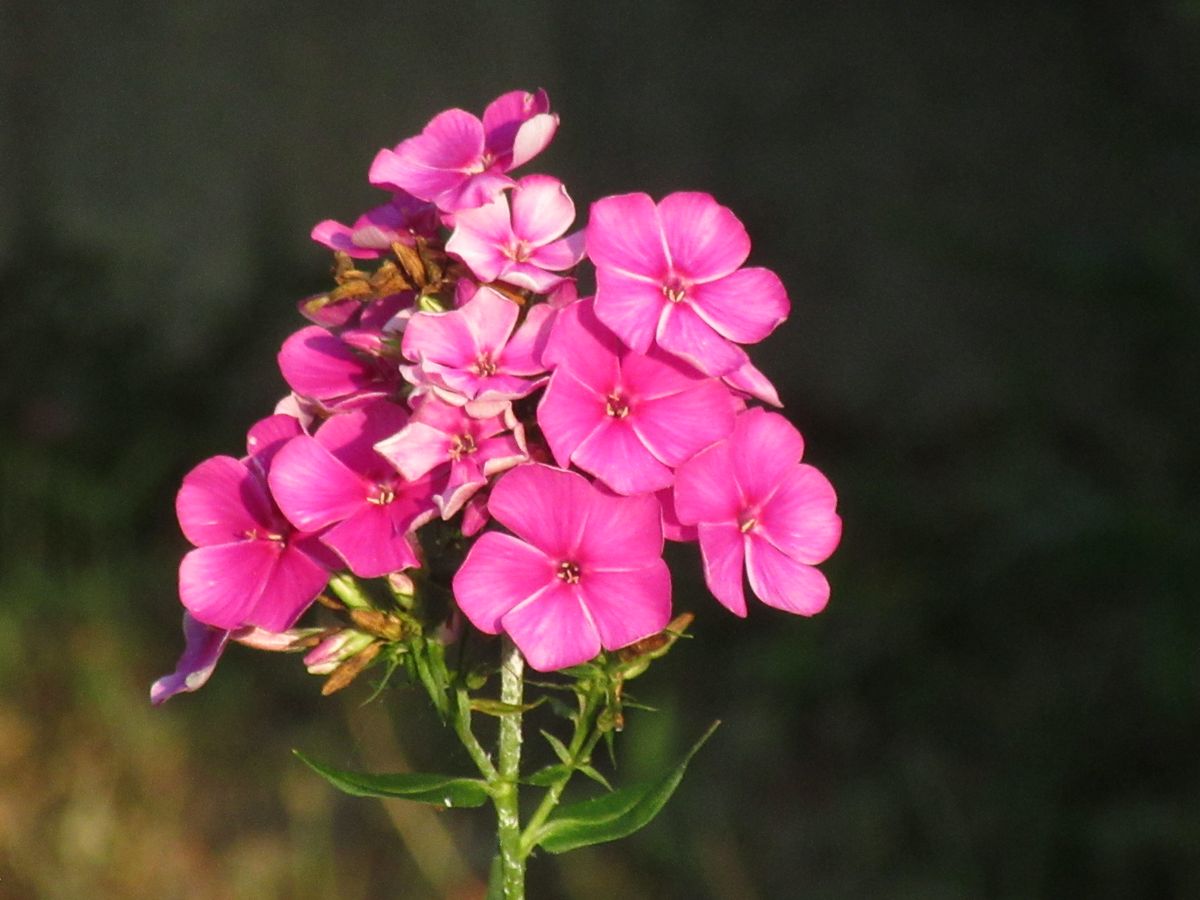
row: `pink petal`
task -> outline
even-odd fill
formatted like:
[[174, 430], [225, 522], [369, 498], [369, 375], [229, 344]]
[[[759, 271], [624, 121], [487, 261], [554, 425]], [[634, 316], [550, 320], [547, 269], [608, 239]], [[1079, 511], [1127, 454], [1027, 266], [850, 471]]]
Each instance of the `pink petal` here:
[[547, 367], [543, 364], [542, 357], [550, 336], [558, 312], [547, 303], [539, 303], [528, 310], [525, 320], [516, 330], [508, 342], [503, 353], [504, 369], [514, 374], [531, 375], [545, 372]]
[[295, 545], [289, 545], [280, 556], [265, 586], [258, 604], [246, 620], [247, 625], [256, 626], [270, 632], [281, 632], [291, 628], [328, 582], [329, 571]]
[[658, 204], [658, 215], [674, 271], [690, 282], [705, 282], [726, 276], [742, 265], [750, 252], [750, 240], [740, 220], [727, 208], [718, 204], [710, 194], [695, 192], [679, 192], [668, 195]]
[[469, 302], [454, 312], [446, 315], [460, 315], [474, 337], [475, 346], [496, 356], [504, 346], [512, 332], [520, 312], [518, 305], [492, 289], [484, 287], [480, 289]]
[[469, 459], [452, 462], [450, 468], [450, 476], [444, 488], [439, 493], [434, 495], [433, 500], [443, 520], [447, 520], [454, 516], [466, 503], [474, 495], [488, 483], [478, 464]]
[[375, 450], [392, 464], [406, 479], [415, 480], [449, 461], [452, 444], [452, 435], [421, 422], [410, 422], [405, 428], [393, 436], [375, 445]]
[[545, 91], [539, 89], [535, 94], [520, 90], [508, 92], [495, 99], [486, 107], [482, 119], [488, 149], [497, 155], [511, 152], [517, 133], [522, 124], [537, 115], [549, 111], [549, 101]]
[[774, 386], [770, 380], [748, 360], [740, 368], [722, 377], [724, 382], [730, 387], [736, 391], [776, 407], [782, 407], [783, 405]]
[[269, 468], [274, 456], [287, 441], [303, 432], [298, 419], [290, 415], [276, 414], [262, 419], [253, 425], [247, 434], [247, 453], [264, 472]]
[[652, 349], [651, 354], [625, 353], [621, 363], [621, 387], [640, 402], [676, 395], [712, 381], [697, 370], [671, 355]]
[[308, 326], [295, 333], [285, 341], [278, 356], [278, 363], [285, 380], [292, 389], [303, 396], [324, 400], [346, 395], [368, 388], [373, 382], [371, 368], [341, 340], [318, 326]]
[[158, 705], [178, 693], [195, 691], [204, 685], [212, 674], [229, 638], [229, 630], [213, 628], [198, 621], [185, 611], [183, 618], [183, 629], [185, 637], [185, 649], [172, 673], [157, 679], [151, 687], [150, 694], [152, 704]]
[[629, 417], [634, 429], [644, 445], [664, 464], [671, 467], [677, 467], [714, 442], [726, 437], [732, 432], [735, 418], [728, 389], [718, 381], [707, 380], [687, 391], [639, 403], [638, 408]]
[[502, 625], [533, 669], [543, 672], [553, 671], [582, 663], [594, 658], [601, 650], [601, 640], [596, 626], [582, 602], [577, 587], [553, 578], [553, 583], [515, 607], [502, 617]]
[[[470, 176], [451, 189], [439, 195], [436, 199], [439, 208], [450, 214], [480, 207], [492, 201], [504, 190], [511, 187], [514, 183], [512, 179], [499, 173], [497, 163], [489, 170]], [[445, 222], [448, 228], [453, 226], [453, 220]]]
[[263, 485], [242, 462], [227, 456], [219, 456], [203, 461], [186, 475], [176, 499], [176, 511], [182, 531], [189, 541], [198, 546], [221, 544], [242, 539], [250, 533], [270, 528], [272, 523], [271, 504]]
[[654, 342], [657, 329], [665, 307], [669, 304], [659, 282], [649, 282], [613, 269], [596, 267], [595, 316], [633, 351], [645, 354]]
[[502, 194], [489, 203], [475, 209], [465, 210], [457, 214], [454, 231], [446, 245], [446, 250], [460, 258], [482, 282], [494, 281], [512, 259], [504, 251], [515, 243], [507, 198]]
[[586, 240], [587, 254], [599, 271], [603, 269], [626, 274], [654, 283], [656, 291], [669, 272], [670, 265], [664, 245], [658, 211], [649, 195], [641, 192], [607, 197], [593, 203], [590, 209]]
[[542, 356], [542, 362], [551, 367], [566, 367], [584, 385], [603, 398], [616, 388], [622, 377], [618, 358], [624, 349], [616, 336], [596, 318], [593, 302], [582, 300], [560, 310]]
[[459, 186], [468, 177], [466, 173], [482, 159], [484, 148], [484, 131], [482, 123], [474, 116], [460, 109], [451, 109], [437, 115], [426, 125], [421, 134], [403, 142], [393, 151], [382, 150], [377, 156], [370, 169], [369, 178], [372, 184], [398, 188], [422, 200], [434, 201]]
[[590, 572], [597, 569], [611, 571], [643, 568], [661, 558], [664, 542], [659, 504], [653, 495], [618, 496], [594, 489], [588, 511], [585, 528], [576, 560]]
[[408, 537], [409, 526], [412, 521], [410, 517], [397, 515], [395, 511], [389, 508], [392, 504], [376, 504], [364, 503], [357, 511], [322, 535], [322, 542], [337, 552], [354, 574], [365, 578], [378, 577], [406, 568], [416, 567], [419, 563]]
[[507, 160], [506, 169], [517, 168], [536, 156], [550, 143], [557, 129], [559, 122], [558, 116], [550, 113], [541, 113], [530, 118], [519, 127], [513, 144], [511, 157]]
[[783, 416], [760, 409], [749, 409], [738, 416], [731, 444], [734, 477], [748, 501], [752, 503], [763, 503], [792, 473], [803, 452], [803, 440], [793, 425]]
[[378, 152], [369, 168], [368, 179], [372, 185], [395, 190], [404, 190], [422, 199], [431, 201], [460, 185], [466, 177], [461, 170], [431, 167], [418, 163], [406, 141], [395, 150], [383, 149]]
[[453, 579], [454, 596], [460, 608], [475, 626], [486, 633], [495, 634], [501, 630], [500, 620], [511, 609], [556, 580], [554, 562], [538, 549], [515, 537], [497, 532], [488, 532], [476, 541]]
[[834, 511], [836, 504], [836, 493], [827, 478], [812, 466], [801, 464], [786, 476], [758, 516], [758, 532], [784, 554], [800, 562], [813, 565], [824, 561], [834, 550], [839, 543], [842, 527], [841, 520]]
[[207, 546], [192, 550], [184, 556], [179, 569], [179, 591], [182, 604], [199, 621], [217, 628], [231, 630], [246, 624], [258, 604], [270, 577], [283, 551], [282, 545], [276, 541], [244, 540], [238, 542]]
[[571, 370], [563, 368], [555, 372], [537, 409], [537, 420], [556, 460], [563, 467], [568, 466], [572, 454], [591, 434], [606, 423], [605, 399], [579, 381]]
[[563, 183], [557, 179], [547, 175], [529, 175], [519, 180], [513, 191], [511, 216], [512, 232], [519, 239], [532, 246], [542, 246], [560, 237], [571, 225], [575, 217], [575, 207]]
[[736, 523], [743, 502], [736, 482], [733, 477], [733, 463], [731, 455], [731, 441], [725, 440], [703, 450], [677, 470], [674, 492], [675, 509], [681, 523], [687, 524], [708, 523]]
[[518, 431], [512, 434], [506, 434], [481, 441], [478, 445], [478, 450], [473, 455], [485, 475], [490, 477], [528, 460], [529, 456], [524, 441], [523, 427], [518, 422], [517, 427]]
[[510, 262], [504, 268], [499, 279], [504, 282], [529, 291], [536, 294], [547, 294], [563, 280], [564, 276], [549, 272], [532, 262]]
[[691, 525], [682, 525], [675, 510], [674, 489], [664, 489], [655, 494], [661, 508], [663, 531], [664, 537], [668, 540], [676, 542], [693, 542], [698, 540], [697, 526]]
[[585, 603], [598, 630], [605, 649], [615, 650], [663, 630], [671, 619], [671, 581], [669, 571], [663, 559], [656, 559], [645, 567], [622, 571], [586, 571], [580, 582]]
[[334, 250], [340, 250], [353, 258], [372, 259], [377, 258], [383, 252], [379, 249], [363, 247], [356, 245], [353, 239], [354, 230], [344, 224], [332, 219], [327, 219], [316, 224], [311, 231], [310, 236], [314, 241]]
[[277, 455], [268, 477], [271, 492], [283, 513], [299, 530], [312, 532], [342, 520], [366, 504], [370, 486], [361, 477], [336, 458], [314, 438], [302, 434], [288, 443]]
[[430, 361], [452, 367], [462, 367], [473, 365], [479, 351], [475, 338], [469, 326], [458, 310], [441, 313], [419, 312], [413, 315], [405, 329], [402, 341], [402, 352], [406, 358], [415, 361]]
[[594, 475], [617, 493], [627, 495], [653, 492], [672, 484], [674, 477], [672, 471], [657, 460], [641, 441], [628, 420], [606, 417], [605, 421], [575, 449], [570, 458], [576, 465]]
[[738, 343], [755, 343], [764, 339], [789, 315], [790, 303], [781, 280], [775, 273], [763, 268], [744, 268], [717, 280], [692, 286], [687, 293], [697, 314], [722, 336]]
[[737, 526], [732, 524], [699, 524], [698, 531], [704, 566], [705, 581], [713, 595], [718, 601], [737, 616], [746, 617], [747, 611], [743, 582], [744, 544], [743, 536]]
[[523, 539], [548, 555], [561, 560], [571, 558], [579, 547], [594, 489], [581, 475], [541, 464], [527, 464], [511, 469], [497, 480], [489, 499], [488, 510], [496, 520]]
[[747, 573], [753, 590], [760, 600], [773, 607], [800, 615], [811, 616], [821, 611], [827, 604], [830, 592], [829, 584], [820, 570], [792, 559], [781, 552], [764, 539], [752, 533], [746, 541], [746, 555]]
[[585, 234], [582, 230], [573, 234], [551, 242], [541, 247], [537, 248], [529, 258], [530, 262], [542, 268], [560, 271], [571, 268], [581, 261], [585, 253]]
[[316, 441], [355, 473], [369, 479], [378, 480], [390, 475], [391, 470], [384, 459], [375, 451], [374, 445], [400, 431], [408, 422], [408, 411], [399, 404], [384, 400], [377, 400], [331, 417], [315, 433]]
[[698, 314], [685, 303], [667, 304], [657, 327], [656, 340], [660, 347], [709, 375], [720, 376], [739, 369], [747, 360], [747, 356], [739, 347], [722, 337], [700, 318]]

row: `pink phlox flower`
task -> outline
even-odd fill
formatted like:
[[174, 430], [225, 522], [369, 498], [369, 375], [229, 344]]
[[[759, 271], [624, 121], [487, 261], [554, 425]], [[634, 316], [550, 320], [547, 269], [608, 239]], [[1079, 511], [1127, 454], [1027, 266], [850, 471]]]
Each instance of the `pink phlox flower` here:
[[549, 99], [543, 90], [532, 94], [521, 91], [506, 93], [488, 105], [482, 120], [462, 109], [451, 109], [438, 114], [426, 125], [421, 134], [403, 141], [392, 150], [380, 150], [371, 166], [369, 176], [372, 184], [406, 192], [420, 199], [430, 201], [447, 213], [483, 206], [514, 181], [504, 174], [532, 159], [548, 145], [558, 126], [558, 117], [549, 112]]
[[411, 532], [435, 515], [435, 480], [427, 476], [416, 480], [405, 480], [372, 446], [405, 427], [409, 416], [402, 406], [386, 401], [378, 401], [330, 417], [314, 434], [295, 437], [278, 452], [269, 476], [270, 489], [284, 514], [296, 527], [309, 531], [321, 531], [320, 541], [338, 554], [356, 576], [375, 577], [418, 565]]
[[245, 627], [230, 631], [204, 624], [185, 611], [183, 618], [185, 648], [173, 672], [156, 680], [150, 690], [151, 702], [157, 706], [178, 693], [196, 691], [208, 681], [230, 640], [259, 649], [275, 651], [292, 651], [304, 646], [314, 636], [325, 630], [321, 628], [292, 629], [279, 633], [253, 627]]
[[664, 537], [668, 540], [676, 542], [694, 542], [698, 540], [698, 531], [695, 525], [685, 525], [680, 522], [675, 509], [674, 492], [670, 487], [656, 492], [655, 496], [660, 505], [663, 523]]
[[596, 317], [592, 302], [586, 299], [561, 311], [542, 359], [555, 369], [537, 412], [537, 420], [560, 467], [573, 464], [590, 473], [621, 495], [656, 491], [674, 483], [674, 469], [703, 448], [731, 433], [734, 423], [734, 398], [723, 384], [663, 354], [645, 355], [628, 350]]
[[340, 336], [318, 326], [306, 326], [285, 340], [278, 355], [278, 364], [284, 379], [292, 390], [303, 398], [316, 402], [321, 409], [328, 411], [359, 405], [395, 395], [403, 383], [396, 363], [383, 356], [374, 355], [350, 344]]
[[710, 375], [725, 375], [742, 367], [748, 359], [739, 345], [764, 340], [786, 317], [791, 306], [780, 278], [765, 268], [740, 268], [750, 252], [750, 240], [739, 219], [707, 193], [678, 192], [668, 195], [658, 205], [645, 193], [610, 196], [593, 203], [587, 228], [587, 254], [596, 267], [596, 315], [631, 348], [644, 354], [654, 344]]
[[375, 450], [392, 464], [406, 479], [415, 480], [440, 469], [446, 476], [443, 485], [433, 497], [443, 519], [448, 519], [460, 510], [469, 498], [487, 483], [488, 478], [528, 460], [523, 427], [513, 414], [510, 402], [496, 415], [479, 418], [470, 416], [463, 408], [447, 404], [431, 394], [422, 400], [403, 429], [375, 445]]
[[415, 386], [414, 394], [432, 393], [451, 405], [465, 406], [472, 415], [493, 415], [508, 401], [524, 397], [545, 383], [545, 370], [534, 358], [536, 327], [524, 327], [513, 333], [521, 310], [516, 304], [490, 288], [483, 287], [462, 307], [442, 313], [416, 313], [410, 319], [403, 334], [402, 353], [415, 364], [401, 367], [402, 376]]
[[354, 258], [373, 259], [390, 253], [393, 243], [414, 246], [417, 237], [432, 238], [437, 234], [439, 223], [436, 207], [401, 191], [396, 193], [390, 202], [374, 208], [361, 215], [349, 226], [331, 219], [324, 220], [312, 228], [311, 236], [313, 240], [333, 250], [344, 252]]
[[619, 497], [596, 488], [581, 475], [539, 464], [524, 464], [499, 477], [488, 500], [491, 516], [512, 533], [486, 532], [477, 539], [453, 580], [454, 594], [461, 610], [478, 629], [491, 634], [506, 631], [535, 670], [551, 671], [586, 662], [603, 649], [615, 650], [662, 630], [669, 622], [671, 602], [670, 574], [662, 558], [663, 539], [658, 505], [653, 496]]
[[480, 532], [490, 522], [490, 516], [487, 510], [488, 492], [484, 489], [474, 494], [463, 506], [463, 516], [460, 529], [464, 537], [472, 537]]
[[205, 460], [186, 475], [176, 500], [177, 515], [184, 535], [196, 547], [183, 558], [178, 575], [181, 603], [199, 622], [228, 631], [252, 625], [275, 633], [289, 629], [327, 583], [330, 566], [329, 554], [308, 530], [296, 530], [275, 505], [266, 487], [273, 451], [241, 460], [222, 455]]
[[772, 607], [803, 615], [813, 615], [825, 607], [829, 596], [829, 584], [815, 565], [825, 560], [839, 544], [842, 523], [835, 511], [836, 495], [831, 483], [815, 467], [800, 463], [804, 443], [798, 431], [782, 416], [755, 408], [740, 414], [732, 436], [701, 452], [679, 469], [674, 490], [675, 508], [680, 522], [697, 526], [707, 584], [716, 598], [736, 615], [746, 616], [743, 576], [743, 563], [755, 596]]
[[737, 395], [745, 398], [756, 399], [769, 405], [781, 408], [783, 404], [773, 383], [758, 369], [748, 360], [741, 367], [723, 376], [722, 381]]
[[575, 207], [561, 181], [545, 175], [529, 175], [517, 182], [510, 195], [502, 193], [480, 208], [460, 211], [456, 216], [454, 231], [446, 245], [446, 251], [460, 258], [482, 282], [502, 281], [539, 293], [547, 293], [565, 278], [557, 273], [575, 266], [583, 256], [584, 233], [580, 232], [567, 238], [562, 237], [575, 219]]
[[288, 414], [277, 413], [257, 421], [247, 432], [246, 443], [247, 456], [242, 459], [258, 469], [261, 476], [265, 478], [276, 453], [292, 438], [304, 432], [302, 424], [298, 417]]

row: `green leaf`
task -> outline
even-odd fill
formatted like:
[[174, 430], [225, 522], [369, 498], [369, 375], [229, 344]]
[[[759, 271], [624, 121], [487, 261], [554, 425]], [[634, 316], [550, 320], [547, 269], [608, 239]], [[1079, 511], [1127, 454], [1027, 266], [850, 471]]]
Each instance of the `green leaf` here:
[[613, 790], [612, 786], [605, 777], [600, 772], [590, 765], [582, 765], [576, 770], [604, 787], [609, 791]]
[[678, 786], [691, 759], [719, 725], [718, 721], [713, 723], [692, 747], [678, 765], [656, 780], [619, 789], [595, 798], [562, 806], [538, 831], [533, 842], [556, 854], [582, 847], [626, 837], [648, 824], [661, 810]]
[[292, 750], [298, 758], [338, 789], [351, 796], [383, 798], [399, 798], [446, 807], [480, 807], [490, 800], [486, 784], [483, 780], [452, 776], [418, 773], [372, 774], [341, 770], [316, 762], [298, 750]]
[[539, 706], [546, 700], [544, 696], [535, 701], [521, 705], [505, 703], [498, 700], [486, 698], [478, 698], [470, 700], [470, 707], [474, 711], [497, 717], [527, 712]]
[[570, 751], [559, 738], [544, 730], [540, 730], [541, 734], [551, 746], [556, 754], [563, 763], [570, 765], [572, 760]]
[[561, 763], [546, 766], [521, 781], [530, 785], [546, 787], [551, 785], [569, 774], [572, 770], [571, 766]]

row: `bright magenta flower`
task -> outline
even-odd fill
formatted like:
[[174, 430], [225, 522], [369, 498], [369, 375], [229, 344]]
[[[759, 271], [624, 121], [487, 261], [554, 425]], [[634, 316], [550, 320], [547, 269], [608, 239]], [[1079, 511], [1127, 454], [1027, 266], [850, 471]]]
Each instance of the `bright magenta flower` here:
[[332, 333], [322, 327], [314, 325], [300, 329], [285, 340], [277, 357], [279, 368], [286, 382], [295, 393], [329, 410], [371, 402], [393, 395], [402, 382], [397, 366], [372, 355], [351, 344], [343, 337]]
[[655, 344], [708, 374], [719, 376], [739, 370], [747, 361], [746, 353], [736, 344], [760, 342], [785, 319], [791, 306], [781, 281], [773, 272], [762, 268], [740, 268], [750, 252], [750, 240], [740, 220], [708, 194], [683, 192], [669, 194], [656, 206], [649, 195], [638, 193], [606, 197], [592, 204], [587, 231], [587, 254], [596, 267], [596, 315], [632, 349], [644, 354]]
[[341, 557], [356, 576], [375, 577], [418, 565], [410, 532], [435, 514], [433, 479], [427, 477], [411, 481], [404, 479], [372, 446], [403, 428], [409, 418], [403, 407], [386, 401], [381, 401], [330, 417], [312, 437], [304, 435], [293, 438], [277, 454], [269, 476], [270, 489], [284, 514], [297, 527], [311, 532], [326, 529], [319, 539]]
[[731, 433], [734, 421], [734, 400], [728, 389], [717, 379], [707, 377], [672, 358], [630, 352], [596, 319], [590, 300], [582, 300], [560, 311], [542, 359], [556, 368], [538, 409], [538, 421], [559, 466], [575, 465], [594, 475], [619, 494], [635, 494], [655, 491], [674, 483], [674, 469], [701, 449]]
[[495, 415], [478, 418], [468, 415], [462, 408], [447, 404], [431, 395], [422, 400], [404, 429], [375, 445], [376, 451], [387, 460], [407, 479], [414, 481], [439, 470], [447, 477], [433, 498], [444, 519], [449, 519], [493, 476], [528, 460], [523, 427], [513, 414], [509, 403]]
[[392, 201], [372, 209], [361, 215], [349, 226], [331, 219], [324, 220], [312, 228], [311, 236], [313, 240], [335, 250], [340, 250], [355, 258], [372, 259], [390, 253], [393, 243], [414, 246], [416, 236], [431, 238], [436, 235], [439, 224], [436, 208], [402, 192], [396, 194]]
[[503, 95], [487, 106], [482, 120], [462, 109], [450, 109], [434, 117], [418, 136], [407, 139], [391, 150], [380, 150], [371, 166], [369, 176], [372, 184], [406, 192], [420, 199], [434, 202], [441, 210], [450, 213], [482, 206], [514, 182], [504, 174], [530, 160], [547, 146], [557, 129], [558, 117], [549, 112], [549, 102], [544, 90], [534, 94], [517, 90]]
[[698, 454], [678, 470], [674, 492], [675, 508], [680, 523], [697, 526], [707, 583], [714, 596], [737, 616], [747, 615], [743, 584], [743, 563], [756, 597], [771, 606], [802, 615], [812, 615], [824, 608], [829, 598], [829, 584], [815, 565], [825, 560], [835, 549], [841, 536], [841, 520], [835, 511], [836, 495], [831, 484], [815, 467], [799, 463], [804, 445], [799, 432], [783, 416], [752, 408], [740, 414], [732, 435]]
[[485, 206], [459, 212], [455, 217], [455, 229], [446, 245], [446, 250], [462, 259], [481, 282], [502, 281], [539, 293], [546, 293], [563, 281], [564, 276], [556, 274], [577, 264], [583, 255], [584, 232], [563, 238], [575, 217], [575, 207], [560, 180], [544, 175], [529, 175], [517, 182], [510, 196], [502, 193]]
[[491, 515], [514, 534], [487, 532], [477, 540], [453, 581], [454, 594], [462, 611], [475, 626], [487, 633], [507, 632], [535, 670], [551, 671], [583, 663], [603, 649], [615, 650], [662, 630], [670, 620], [670, 575], [662, 558], [663, 538], [658, 504], [653, 496], [620, 497], [607, 494], [589, 483], [583, 476], [539, 464], [526, 464], [509, 471], [498, 480], [488, 501]]

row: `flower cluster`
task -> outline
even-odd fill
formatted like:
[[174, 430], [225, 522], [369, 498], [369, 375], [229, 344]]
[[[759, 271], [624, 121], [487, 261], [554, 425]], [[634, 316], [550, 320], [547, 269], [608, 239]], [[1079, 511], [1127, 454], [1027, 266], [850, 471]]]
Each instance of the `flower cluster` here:
[[392, 198], [346, 225], [330, 219], [314, 227], [312, 237], [335, 252], [334, 288], [298, 305], [309, 324], [284, 341], [277, 362], [291, 393], [248, 434], [246, 455], [208, 458], [185, 476], [177, 501], [179, 523], [192, 548], [178, 573], [188, 646], [175, 672], [154, 684], [154, 702], [203, 685], [229, 639], [271, 649], [307, 649], [310, 672], [329, 673], [382, 641], [380, 628], [296, 628], [308, 608], [348, 578], [384, 579], [397, 599], [439, 589], [452, 599], [442, 611], [444, 640], [460, 638], [467, 622], [481, 633], [508, 635], [535, 669], [552, 672], [661, 633], [671, 619], [671, 579], [662, 557], [664, 539], [699, 542], [707, 584], [718, 601], [738, 616], [747, 615], [744, 581], [764, 604], [808, 616], [825, 607], [830, 587], [816, 566], [830, 555], [841, 537], [834, 490], [822, 473], [801, 461], [802, 437], [786, 419], [760, 405], [781, 406], [771, 382], [752, 365], [743, 347], [764, 340], [789, 314], [790, 302], [781, 280], [768, 269], [745, 265], [751, 242], [739, 218], [706, 193], [624, 194], [593, 202], [584, 226], [563, 183], [545, 174], [509, 175], [544, 150], [559, 125], [545, 94], [515, 91], [494, 100], [480, 118], [457, 108], [434, 116], [421, 133], [377, 154], [368, 178]]

